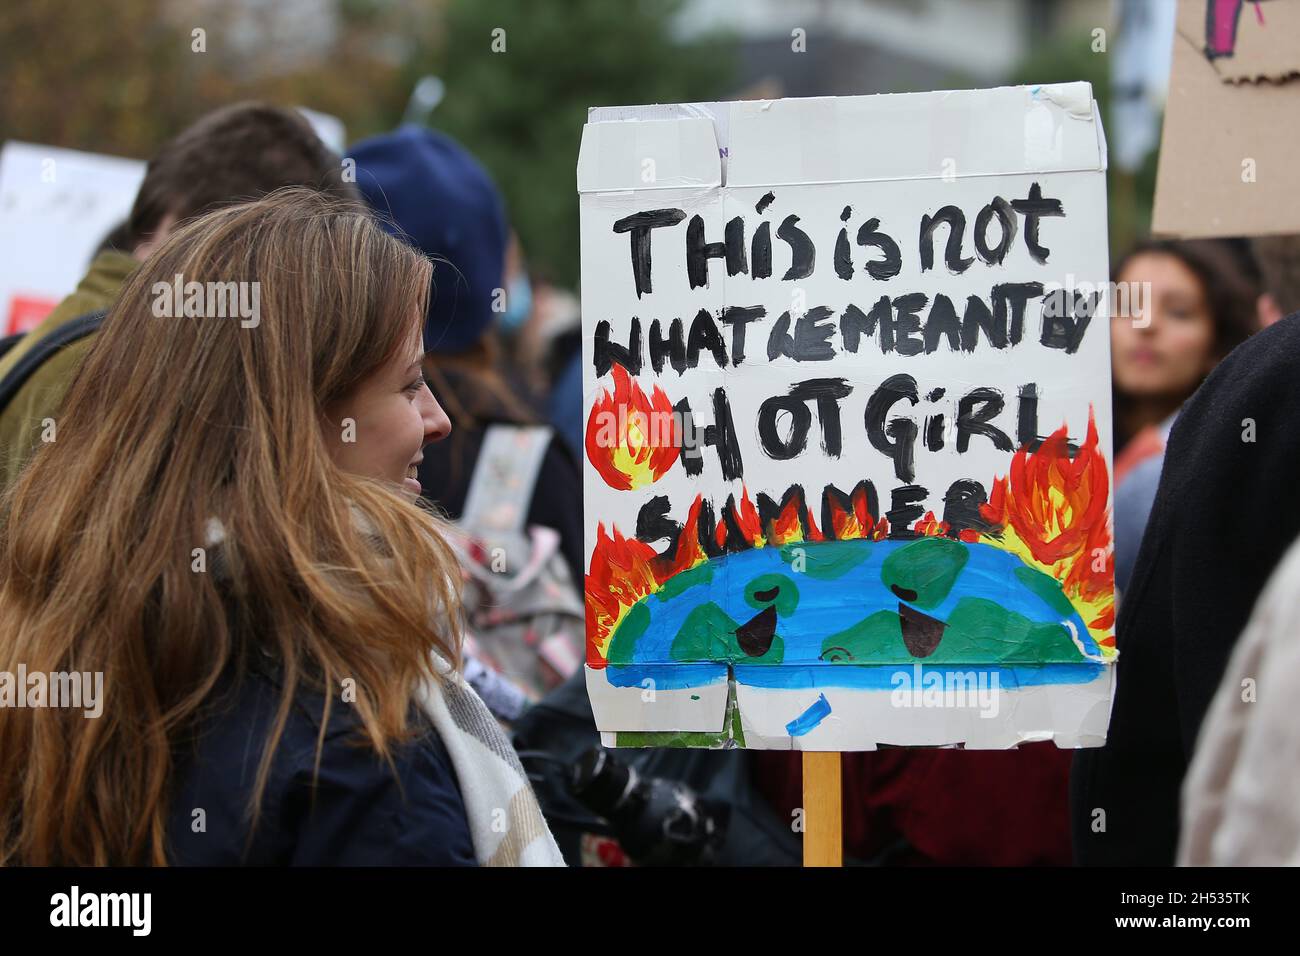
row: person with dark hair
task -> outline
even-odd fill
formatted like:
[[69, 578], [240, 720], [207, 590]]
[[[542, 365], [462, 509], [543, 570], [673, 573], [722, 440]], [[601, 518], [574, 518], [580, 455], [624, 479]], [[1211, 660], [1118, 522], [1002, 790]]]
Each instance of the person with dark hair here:
[[136, 247], [137, 243], [128, 222], [124, 220], [108, 232], [101, 241], [95, 251], [96, 255], [107, 250], [115, 250], [129, 254]]
[[1167, 437], [1179, 410], [1217, 363], [1253, 331], [1255, 324], [1255, 289], [1242, 274], [1231, 249], [1217, 240], [1190, 241], [1148, 241], [1135, 247], [1115, 264], [1111, 324], [1117, 444], [1121, 445], [1115, 463], [1115, 553], [1116, 583], [1121, 592], [1126, 590], [1160, 476]]
[[[129, 275], [178, 224], [228, 203], [257, 198], [284, 186], [305, 186], [346, 200], [359, 200], [355, 187], [344, 180], [341, 161], [319, 138], [305, 118], [295, 110], [248, 101], [208, 113], [164, 145], [150, 161], [124, 229], [114, 231], [112, 238], [130, 243], [130, 249], [112, 244], [98, 252], [77, 288], [0, 360], [0, 384], [34, 347], [78, 318], [109, 307]], [[53, 419], [74, 372], [86, 357], [96, 337], [93, 332], [66, 345], [42, 362], [0, 410], [0, 493], [11, 484], [40, 441], [46, 419]]]
[[257, 198], [282, 186], [300, 185], [343, 198], [360, 200], [356, 189], [344, 179], [341, 159], [321, 140], [304, 116], [296, 111], [257, 102], [243, 102], [208, 113], [163, 146], [150, 161], [127, 223], [132, 233], [145, 241], [145, 254], [176, 224], [225, 204]]

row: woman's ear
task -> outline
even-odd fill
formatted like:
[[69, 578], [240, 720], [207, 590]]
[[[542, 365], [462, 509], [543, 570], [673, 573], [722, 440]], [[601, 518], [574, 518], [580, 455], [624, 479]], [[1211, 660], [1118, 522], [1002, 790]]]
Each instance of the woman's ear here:
[[1265, 291], [1257, 298], [1256, 307], [1259, 328], [1266, 328], [1284, 318], [1284, 314], [1277, 301], [1271, 293]]
[[175, 214], [167, 213], [152, 232], [138, 243], [132, 251], [132, 255], [137, 261], [144, 262], [168, 236], [176, 224]]

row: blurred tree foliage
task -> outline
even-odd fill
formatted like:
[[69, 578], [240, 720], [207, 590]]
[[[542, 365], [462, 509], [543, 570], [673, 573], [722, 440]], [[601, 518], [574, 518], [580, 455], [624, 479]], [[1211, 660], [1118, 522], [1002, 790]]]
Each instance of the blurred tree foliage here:
[[[214, 0], [115, 0], [111, 5], [75, 0], [4, 0], [0, 14], [0, 141], [7, 138], [147, 159], [159, 145], [209, 109], [254, 97], [283, 105], [303, 105], [339, 116], [353, 137], [379, 131], [400, 115], [409, 89], [402, 65], [419, 45], [432, 46], [437, 29], [436, 4], [377, 0], [321, 0], [316, 17], [308, 7], [301, 25], [304, 34], [320, 40], [307, 56], [285, 57], [270, 26], [280, 11], [267, 4], [221, 3]], [[203, 27], [205, 52], [195, 52], [191, 31]]]
[[[1012, 85], [1086, 81], [1091, 83], [1094, 97], [1100, 105], [1104, 126], [1109, 132], [1113, 127], [1111, 108], [1110, 57], [1093, 51], [1091, 28], [1080, 28], [1055, 35], [1048, 43], [1039, 46], [1018, 68], [1009, 81]], [[1132, 174], [1121, 171], [1112, 164], [1107, 172], [1109, 240], [1113, 259], [1149, 233], [1154, 198], [1158, 148], [1149, 153], [1139, 171]]]
[[[671, 29], [684, 0], [566, 0], [562, 5], [502, 0], [323, 0], [283, 5], [202, 0], [117, 0], [110, 6], [75, 0], [4, 0], [0, 13], [0, 137], [142, 158], [204, 112], [247, 97], [314, 108], [340, 117], [352, 141], [397, 125], [416, 79], [432, 72], [445, 80], [448, 94], [429, 121], [453, 134], [482, 159], [502, 189], [531, 265], [560, 283], [576, 286], [578, 275], [578, 216], [575, 169], [582, 124], [589, 106], [708, 100], [728, 94], [734, 70], [732, 44], [722, 37], [679, 43]], [[286, 17], [294, 35], [308, 40], [305, 52], [283, 42]], [[194, 52], [191, 30], [204, 28], [206, 52]], [[505, 52], [493, 52], [493, 29], [504, 30]]]
[[160, 18], [158, 0], [121, 0], [109, 11], [100, 5], [66, 0], [25, 0], [0, 5], [0, 89], [0, 137], [143, 158], [191, 116], [190, 105], [199, 94], [199, 77], [185, 66], [191, 55], [189, 33]]
[[[509, 0], [451, 0], [447, 8], [445, 46], [433, 56], [412, 61], [410, 81], [427, 72], [440, 75], [446, 84], [446, 97], [429, 121], [459, 139], [482, 160], [506, 195], [511, 220], [520, 237], [530, 267], [560, 284], [576, 288], [579, 262], [576, 162], [587, 107], [710, 100], [727, 95], [734, 75], [733, 44], [724, 36], [680, 43], [671, 33], [672, 20], [682, 5], [681, 0], [570, 0], [563, 4], [520, 3]], [[504, 30], [504, 52], [493, 52], [493, 30]]]

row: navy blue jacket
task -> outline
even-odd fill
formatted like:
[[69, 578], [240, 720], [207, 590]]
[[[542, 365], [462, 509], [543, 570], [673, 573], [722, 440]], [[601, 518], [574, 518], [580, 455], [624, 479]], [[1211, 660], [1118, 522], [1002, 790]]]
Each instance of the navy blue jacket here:
[[452, 763], [435, 731], [422, 714], [416, 718], [424, 730], [418, 739], [400, 746], [394, 756], [395, 774], [365, 745], [358, 743], [360, 722], [350, 704], [334, 701], [316, 777], [315, 759], [323, 700], [318, 694], [301, 693], [292, 710], [264, 791], [259, 825], [250, 842], [248, 808], [260, 760], [279, 703], [280, 687], [273, 677], [257, 673], [219, 694], [188, 743], [179, 747], [168, 823], [168, 860], [174, 865], [475, 865], [475, 858], [465, 808]]

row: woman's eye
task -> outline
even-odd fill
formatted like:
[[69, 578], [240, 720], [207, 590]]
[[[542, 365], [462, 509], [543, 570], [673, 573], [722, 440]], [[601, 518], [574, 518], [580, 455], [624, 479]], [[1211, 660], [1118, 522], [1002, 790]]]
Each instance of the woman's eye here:
[[422, 375], [405, 387], [405, 392], [417, 393], [424, 387], [426, 382]]

